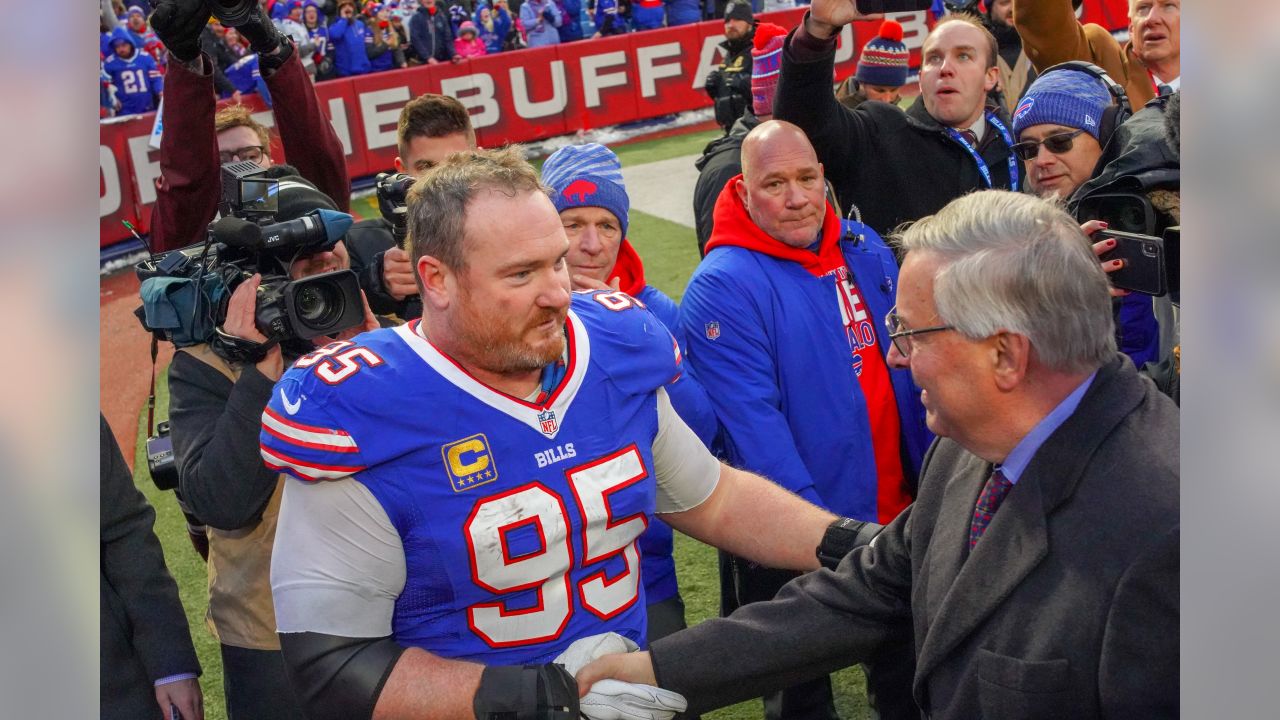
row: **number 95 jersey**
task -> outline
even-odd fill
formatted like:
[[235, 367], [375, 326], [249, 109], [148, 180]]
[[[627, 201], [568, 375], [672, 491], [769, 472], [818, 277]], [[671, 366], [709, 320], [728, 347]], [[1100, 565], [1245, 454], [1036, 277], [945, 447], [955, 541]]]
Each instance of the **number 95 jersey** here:
[[[480, 383], [423, 337], [418, 323], [371, 332], [303, 356], [281, 379], [263, 416], [260, 452], [268, 465], [294, 477], [322, 492], [354, 494], [356, 505], [331, 524], [326, 518], [347, 499], [304, 515], [288, 511], [289, 503], [313, 490], [287, 486], [272, 572], [279, 631], [313, 630], [351, 636], [382, 636], [444, 656], [502, 665], [549, 662], [577, 638], [612, 630], [644, 645], [645, 606], [636, 541], [656, 511], [674, 511], [697, 505], [710, 491], [701, 489], [692, 500], [656, 488], [652, 447], [659, 430], [660, 389], [680, 375], [681, 359], [669, 332], [650, 312], [624, 293], [575, 293], [566, 323], [567, 363], [561, 382], [538, 403], [511, 397]], [[359, 602], [327, 602], [330, 595], [364, 599], [390, 616], [388, 629], [369, 623]]]

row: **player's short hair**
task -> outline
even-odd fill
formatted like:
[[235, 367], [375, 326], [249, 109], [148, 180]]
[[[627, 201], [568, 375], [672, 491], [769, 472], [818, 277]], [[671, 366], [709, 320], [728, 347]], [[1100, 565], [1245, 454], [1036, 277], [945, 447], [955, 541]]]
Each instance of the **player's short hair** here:
[[265, 152], [269, 152], [270, 142], [270, 133], [267, 128], [253, 119], [250, 108], [242, 104], [236, 103], [227, 106], [216, 112], [214, 119], [215, 132], [219, 133], [237, 127], [247, 127], [254, 131], [258, 137]]
[[454, 154], [419, 178], [411, 189], [407, 199], [409, 248], [415, 266], [421, 257], [432, 256], [454, 271], [464, 271], [467, 265], [464, 247], [466, 218], [469, 204], [482, 192], [497, 191], [512, 197], [525, 193], [540, 192], [550, 196], [550, 191], [540, 180], [538, 173], [524, 158], [518, 145], [496, 150], [476, 150]]
[[399, 154], [402, 158], [408, 156], [408, 145], [415, 137], [443, 137], [459, 133], [465, 134], [469, 143], [472, 147], [476, 146], [475, 134], [468, 111], [458, 100], [450, 96], [427, 93], [413, 99], [404, 106], [399, 117], [397, 131], [397, 141]]
[[987, 46], [987, 69], [996, 67], [999, 50], [998, 41], [990, 30], [977, 19], [966, 13], [952, 13], [945, 16], [937, 22], [930, 31], [930, 36], [945, 24], [954, 23], [962, 23], [972, 26], [981, 32], [985, 39]]
[[940, 259], [940, 268], [934, 280], [934, 298], [939, 319], [970, 340], [980, 340], [1003, 330], [1027, 336], [1041, 363], [1055, 371], [1093, 371], [1116, 355], [1116, 344], [1108, 281], [1077, 221], [1052, 202], [1024, 193], [995, 190], [967, 194], [909, 226], [898, 239], [906, 253], [922, 253]]

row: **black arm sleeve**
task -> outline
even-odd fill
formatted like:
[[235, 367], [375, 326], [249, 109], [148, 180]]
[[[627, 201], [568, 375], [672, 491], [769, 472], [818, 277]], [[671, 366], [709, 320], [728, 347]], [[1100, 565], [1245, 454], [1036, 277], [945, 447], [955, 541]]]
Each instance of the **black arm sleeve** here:
[[817, 550], [817, 556], [823, 567], [835, 570], [844, 557], [857, 548], [870, 543], [883, 528], [883, 526], [872, 522], [862, 521], [847, 517], [841, 517], [830, 524]]
[[291, 685], [304, 704], [307, 717], [313, 720], [363, 720], [371, 717], [384, 684], [405, 648], [397, 644], [390, 638], [351, 638], [311, 632], [279, 633], [281, 648]]
[[[310, 632], [278, 634], [290, 683], [303, 702], [309, 720], [363, 720], [371, 717], [383, 687], [405, 649], [390, 638], [353, 638]], [[475, 717], [487, 719], [532, 718], [536, 720], [577, 720], [580, 714], [577, 687], [574, 679], [562, 665], [550, 663], [542, 665], [485, 667], [473, 704]]]
[[252, 525], [258, 521], [278, 482], [278, 475], [264, 466], [259, 451], [260, 416], [269, 401], [273, 383], [252, 366], [246, 367], [235, 385], [216, 369], [184, 352], [177, 352], [169, 370], [171, 435], [179, 474], [181, 494], [193, 513], [208, 525], [219, 529], [232, 530]]

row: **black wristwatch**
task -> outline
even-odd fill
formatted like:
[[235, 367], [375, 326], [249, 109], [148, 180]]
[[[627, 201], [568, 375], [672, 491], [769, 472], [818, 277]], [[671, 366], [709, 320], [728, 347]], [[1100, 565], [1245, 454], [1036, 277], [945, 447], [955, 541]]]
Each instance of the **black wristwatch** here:
[[821, 542], [815, 552], [822, 566], [834, 570], [847, 554], [856, 548], [870, 543], [883, 527], [879, 524], [842, 517], [831, 523], [825, 532]]

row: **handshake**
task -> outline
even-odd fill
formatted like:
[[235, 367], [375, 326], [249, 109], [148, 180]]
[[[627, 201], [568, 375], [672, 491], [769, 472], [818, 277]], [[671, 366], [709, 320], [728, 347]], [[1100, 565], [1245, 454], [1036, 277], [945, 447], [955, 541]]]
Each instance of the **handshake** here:
[[[669, 720], [687, 708], [687, 701], [679, 694], [656, 687], [648, 653], [639, 653], [636, 643], [615, 633], [610, 632], [579, 639], [574, 642], [549, 665], [514, 667], [492, 666], [486, 667], [474, 700], [474, 712], [477, 720], [493, 720], [500, 716], [528, 716], [543, 720], [579, 720], [579, 716], [592, 720]], [[530, 697], [528, 691], [535, 686], [537, 698]], [[629, 678], [634, 683], [614, 678]]]

